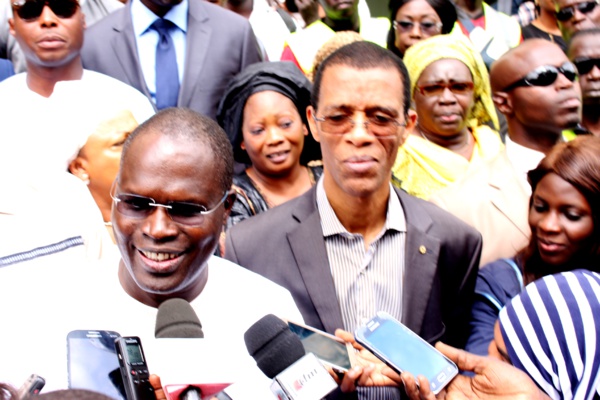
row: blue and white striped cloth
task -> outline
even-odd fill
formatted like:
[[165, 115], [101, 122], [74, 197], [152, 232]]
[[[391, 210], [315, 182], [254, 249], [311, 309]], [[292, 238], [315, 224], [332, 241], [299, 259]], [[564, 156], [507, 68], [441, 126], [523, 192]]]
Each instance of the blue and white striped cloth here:
[[500, 326], [510, 360], [516, 367], [528, 373], [537, 384], [553, 399], [592, 399], [600, 395], [600, 275], [587, 270], [578, 270], [545, 277], [530, 284], [501, 311], [499, 316]]

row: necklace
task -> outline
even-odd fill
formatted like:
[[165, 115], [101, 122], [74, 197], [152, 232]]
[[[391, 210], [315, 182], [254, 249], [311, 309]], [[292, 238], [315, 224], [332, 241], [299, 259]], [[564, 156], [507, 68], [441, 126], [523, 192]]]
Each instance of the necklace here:
[[[454, 151], [458, 151], [462, 150], [466, 147], [471, 143], [471, 136], [472, 136], [468, 131], [466, 141], [458, 147], [452, 150], [448, 148], [448, 150]], [[421, 137], [425, 140], [430, 143], [437, 144], [430, 141], [429, 139], [420, 128], [418, 124], [417, 126], [417, 130], [418, 130]], [[441, 146], [439, 147], [443, 147], [445, 146]]]

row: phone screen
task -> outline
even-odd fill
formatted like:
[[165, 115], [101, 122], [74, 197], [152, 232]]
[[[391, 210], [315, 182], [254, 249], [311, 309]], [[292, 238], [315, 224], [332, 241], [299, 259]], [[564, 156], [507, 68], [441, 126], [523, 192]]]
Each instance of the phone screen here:
[[70, 332], [67, 338], [68, 352], [69, 388], [75, 388], [86, 389], [99, 392], [115, 399], [125, 400], [119, 363], [114, 344], [114, 339], [121, 336], [117, 333], [110, 331], [89, 331], [82, 330]]
[[126, 346], [129, 363], [133, 365], [140, 364], [144, 362], [140, 346], [138, 344], [134, 343], [127, 343]]
[[296, 324], [292, 322], [288, 322], [291, 331], [299, 337], [307, 353], [310, 352], [322, 361], [344, 371], [346, 371], [352, 367], [346, 344], [330, 336], [324, 332], [317, 332]]
[[431, 388], [436, 393], [458, 373], [457, 367], [432, 346], [406, 327], [393, 319], [382, 318], [378, 316], [369, 322], [366, 327], [357, 332], [357, 339], [383, 359], [401, 372], [406, 371], [416, 376], [421, 374], [429, 380]]

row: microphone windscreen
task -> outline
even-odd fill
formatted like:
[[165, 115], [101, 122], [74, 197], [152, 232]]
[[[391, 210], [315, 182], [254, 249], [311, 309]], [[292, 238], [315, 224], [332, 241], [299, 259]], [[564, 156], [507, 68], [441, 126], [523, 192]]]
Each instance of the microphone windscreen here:
[[272, 314], [268, 314], [250, 327], [244, 334], [244, 338], [248, 352], [255, 360], [259, 368], [265, 375], [271, 379], [287, 368], [305, 355], [305, 350], [300, 340], [295, 334], [291, 332], [287, 324], [282, 320]]
[[173, 298], [165, 301], [159, 305], [158, 310], [155, 328], [155, 338], [204, 338], [201, 324], [198, 317], [189, 302], [179, 298]]

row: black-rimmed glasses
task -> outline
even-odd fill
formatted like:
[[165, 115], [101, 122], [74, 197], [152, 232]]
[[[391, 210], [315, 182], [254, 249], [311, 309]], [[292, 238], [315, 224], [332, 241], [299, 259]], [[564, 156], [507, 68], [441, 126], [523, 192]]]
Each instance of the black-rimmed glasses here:
[[564, 75], [571, 82], [575, 81], [578, 75], [577, 70], [574, 64], [570, 62], [565, 62], [562, 66], [558, 67], [549, 65], [541, 66], [528, 73], [525, 77], [507, 86], [503, 91], [509, 91], [518, 87], [529, 86], [548, 86], [553, 84], [557, 79], [559, 73]]
[[205, 206], [200, 204], [184, 202], [172, 201], [162, 204], [158, 203], [153, 199], [149, 197], [125, 193], [116, 193], [116, 180], [111, 190], [111, 197], [113, 200], [117, 211], [125, 216], [136, 219], [142, 219], [147, 217], [158, 207], [162, 207], [173, 221], [184, 225], [193, 226], [198, 226], [203, 223], [206, 215], [210, 214], [220, 207], [220, 206], [227, 198], [229, 193], [225, 192], [223, 196], [214, 207], [209, 209]]

